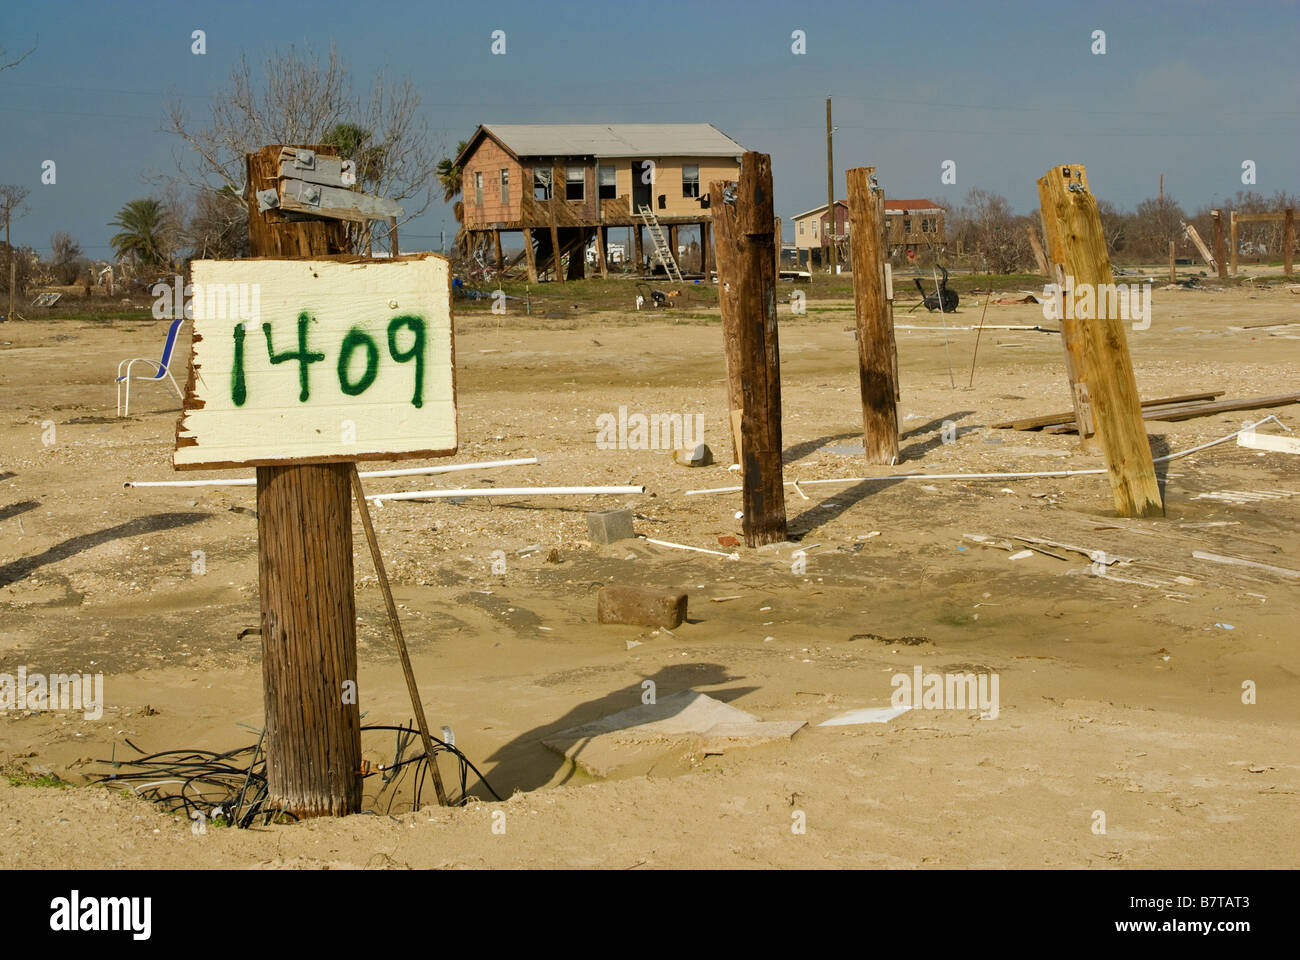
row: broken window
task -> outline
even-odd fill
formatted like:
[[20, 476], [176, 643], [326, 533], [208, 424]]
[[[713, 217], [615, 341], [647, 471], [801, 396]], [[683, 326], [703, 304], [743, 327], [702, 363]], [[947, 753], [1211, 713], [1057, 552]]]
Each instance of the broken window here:
[[481, 170], [474, 173], [475, 197], [475, 204], [480, 206], [483, 202], [483, 180]]
[[912, 228], [911, 224], [912, 222], [910, 218], [903, 218], [903, 228], [905, 234], [909, 234], [912, 232]]
[[921, 223], [921, 232], [926, 233], [930, 232], [930, 222], [927, 218], [922, 218]]
[[598, 166], [598, 198], [604, 200], [615, 199], [617, 195], [616, 169], [612, 166]]
[[683, 165], [682, 170], [682, 197], [699, 197], [700, 193], [700, 169], [698, 164], [694, 165]]
[[580, 201], [585, 200], [585, 168], [581, 166], [568, 166], [566, 170], [566, 184], [565, 199], [571, 201]]
[[542, 201], [551, 199], [552, 195], [552, 174], [550, 170], [545, 168], [534, 168], [534, 199]]
[[509, 204], [509, 173], [508, 169], [500, 169], [500, 199], [502, 204]]

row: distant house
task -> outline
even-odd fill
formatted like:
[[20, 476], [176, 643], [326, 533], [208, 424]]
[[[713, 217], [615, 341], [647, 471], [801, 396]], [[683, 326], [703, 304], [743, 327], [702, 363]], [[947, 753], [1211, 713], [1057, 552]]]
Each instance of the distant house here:
[[[891, 255], [902, 252], [912, 256], [920, 246], [946, 244], [945, 210], [932, 201], [925, 199], [885, 200], [887, 239]], [[796, 246], [798, 261], [822, 262], [822, 249], [831, 241], [831, 222], [827, 203], [794, 216]], [[847, 202], [837, 199], [836, 206], [834, 238], [842, 249], [850, 233]]]
[[[569, 257], [568, 278], [582, 277], [583, 250], [599, 233], [598, 262], [604, 271], [610, 226], [632, 228], [635, 241], [635, 263], [644, 263], [643, 230], [661, 225], [665, 251], [677, 251], [677, 227], [699, 225], [702, 239], [707, 237], [711, 220], [708, 193], [712, 180], [738, 180], [740, 158], [745, 148], [709, 124], [480, 124], [455, 162], [462, 168], [463, 224], [475, 246], [492, 235], [499, 257], [501, 232], [521, 231], [531, 279], [548, 270], [565, 280], [559, 268], [565, 254], [578, 254]], [[709, 242], [702, 246], [707, 271]]]

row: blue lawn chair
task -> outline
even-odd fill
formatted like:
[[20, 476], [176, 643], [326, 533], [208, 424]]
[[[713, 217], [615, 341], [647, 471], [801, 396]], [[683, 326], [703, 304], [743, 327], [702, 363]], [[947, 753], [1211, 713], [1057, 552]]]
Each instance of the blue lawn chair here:
[[[130, 358], [120, 362], [116, 379], [118, 396], [117, 401], [117, 416], [129, 416], [130, 380], [156, 382], [168, 378], [178, 397], [183, 399], [182, 393], [169, 368], [179, 331], [186, 318], [182, 315], [170, 324], [161, 359], [157, 360], [146, 358]], [[152, 375], [131, 377], [132, 365], [137, 362], [154, 365], [158, 368]]]

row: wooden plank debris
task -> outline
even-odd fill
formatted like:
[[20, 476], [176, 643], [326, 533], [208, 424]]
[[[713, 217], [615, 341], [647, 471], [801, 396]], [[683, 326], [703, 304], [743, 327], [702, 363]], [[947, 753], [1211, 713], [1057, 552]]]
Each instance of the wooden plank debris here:
[[[1006, 421], [990, 425], [990, 429], [1004, 429], [1029, 430], [1050, 426], [1069, 423], [1075, 416], [1071, 411]], [[1141, 401], [1141, 406], [1145, 408], [1187, 403], [1200, 400], [1212, 400], [1222, 395], [1223, 391], [1198, 393]]]
[[1194, 551], [1192, 555], [1195, 559], [1224, 564], [1247, 567], [1261, 570], [1291, 579], [1300, 579], [1300, 571], [1284, 568], [1242, 558], [1222, 555], [1201, 551]]

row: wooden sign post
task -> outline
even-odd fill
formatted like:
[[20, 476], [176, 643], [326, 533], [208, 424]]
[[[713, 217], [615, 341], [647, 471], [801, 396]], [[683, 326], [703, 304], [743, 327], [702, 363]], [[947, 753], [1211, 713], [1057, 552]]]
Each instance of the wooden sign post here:
[[377, 261], [338, 255], [346, 241], [343, 223], [289, 216], [258, 194], [277, 178], [281, 146], [248, 155], [250, 236], [254, 257], [312, 257], [195, 262], [192, 267], [194, 332], [189, 377], [174, 457], [176, 469], [257, 466], [259, 565], [268, 786], [272, 803], [301, 818], [358, 812], [362, 792], [351, 513], [355, 461], [452, 455], [457, 445], [449, 264], [434, 254]]
[[1118, 298], [1110, 296], [1114, 283], [1096, 200], [1087, 187], [1086, 172], [1080, 165], [1054, 166], [1039, 183], [1044, 219], [1049, 225], [1049, 234], [1060, 240], [1067, 301], [1063, 316], [1073, 315], [1076, 333], [1082, 345], [1084, 375], [1089, 386], [1092, 411], [1105, 456], [1117, 513], [1127, 517], [1162, 516], [1164, 512], [1124, 328], [1117, 306]]
[[870, 183], [875, 167], [860, 167], [847, 170], [848, 203], [851, 263], [856, 313], [860, 390], [862, 404], [864, 453], [867, 463], [893, 465], [900, 453], [897, 409], [898, 389], [896, 378], [897, 357], [891, 304], [886, 295], [885, 268], [887, 253], [884, 190]]
[[754, 547], [787, 539], [783, 481], [779, 357], [775, 292], [774, 213], [770, 157], [750, 151], [743, 155], [739, 183], [713, 181], [710, 192], [724, 330], [734, 417], [737, 386], [740, 394], [740, 461], [743, 473], [743, 528], [747, 546]]

